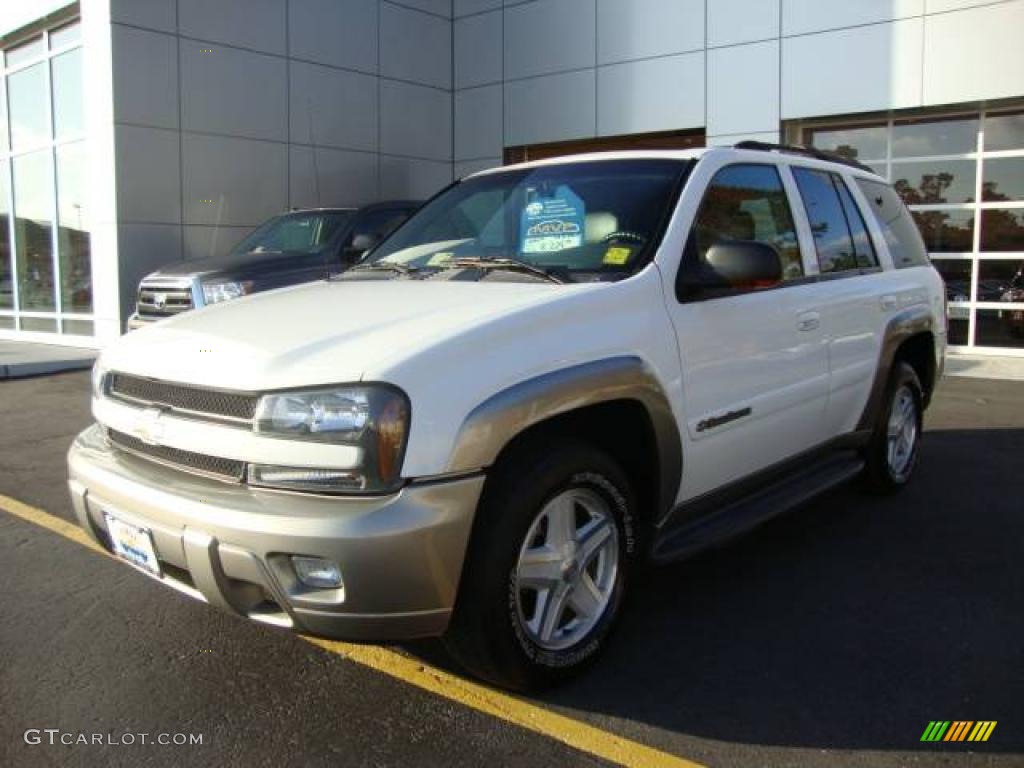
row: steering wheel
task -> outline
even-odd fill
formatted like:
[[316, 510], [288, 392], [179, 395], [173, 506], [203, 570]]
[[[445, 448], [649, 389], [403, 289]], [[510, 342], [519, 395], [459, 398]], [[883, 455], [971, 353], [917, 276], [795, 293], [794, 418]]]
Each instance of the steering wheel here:
[[640, 234], [634, 232], [621, 230], [612, 232], [604, 236], [600, 239], [600, 243], [604, 244], [619, 241], [631, 242], [636, 244], [641, 245], [645, 242], [647, 238]]

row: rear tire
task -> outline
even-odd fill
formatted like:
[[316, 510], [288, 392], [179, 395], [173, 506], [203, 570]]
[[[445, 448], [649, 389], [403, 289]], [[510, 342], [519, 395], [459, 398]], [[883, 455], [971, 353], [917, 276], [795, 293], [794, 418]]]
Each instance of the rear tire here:
[[866, 466], [864, 476], [868, 488], [876, 493], [891, 494], [902, 489], [908, 483], [917, 462], [923, 427], [923, 390], [916, 372], [906, 363], [898, 362], [891, 373], [886, 390], [885, 403], [865, 452]]
[[560, 683], [589, 665], [603, 649], [621, 606], [628, 576], [635, 557], [634, 521], [635, 499], [625, 473], [607, 454], [577, 440], [543, 444], [539, 440], [519, 447], [500, 462], [489, 481], [477, 513], [454, 615], [444, 640], [450, 654], [472, 674], [498, 686], [519, 691], [538, 689]]

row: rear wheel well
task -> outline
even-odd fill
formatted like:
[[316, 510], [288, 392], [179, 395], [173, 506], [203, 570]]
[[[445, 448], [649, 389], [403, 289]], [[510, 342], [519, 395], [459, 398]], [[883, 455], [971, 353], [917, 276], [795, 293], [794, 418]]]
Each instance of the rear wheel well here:
[[922, 332], [910, 337], [901, 343], [895, 353], [893, 362], [894, 366], [900, 362], [904, 362], [911, 366], [917, 375], [922, 387], [925, 407], [929, 404], [934, 389], [936, 376], [935, 344], [933, 335], [929, 332]]
[[510, 454], [522, 451], [538, 450], [559, 437], [569, 437], [586, 442], [608, 454], [627, 474], [638, 504], [638, 514], [642, 534], [655, 518], [660, 475], [656, 437], [650, 417], [642, 403], [635, 400], [615, 400], [579, 408], [556, 415], [532, 425], [516, 435], [501, 451], [494, 461], [494, 467], [500, 466]]

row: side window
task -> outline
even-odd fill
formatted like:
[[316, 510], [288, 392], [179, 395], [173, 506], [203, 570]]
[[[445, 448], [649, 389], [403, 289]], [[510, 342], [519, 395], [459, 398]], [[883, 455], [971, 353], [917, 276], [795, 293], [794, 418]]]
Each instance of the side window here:
[[868, 206], [882, 231], [895, 266], [901, 268], [920, 266], [929, 264], [925, 245], [914, 221], [896, 192], [888, 184], [858, 177], [857, 183], [867, 200]]
[[793, 171], [813, 234], [821, 274], [826, 274], [858, 269], [860, 265], [847, 213], [840, 199], [840, 192], [836, 182], [842, 185], [842, 180], [827, 171], [794, 167]]
[[803, 277], [803, 268], [792, 215], [781, 179], [775, 166], [762, 164], [737, 164], [721, 168], [711, 180], [694, 222], [688, 247], [694, 249], [697, 258], [702, 259], [713, 245], [733, 241], [756, 241], [772, 245], [780, 255], [783, 267], [783, 280], [791, 280]]
[[833, 181], [839, 194], [851, 233], [858, 266], [865, 268], [878, 267], [878, 261], [863, 217], [844, 180], [839, 175], [833, 175]]

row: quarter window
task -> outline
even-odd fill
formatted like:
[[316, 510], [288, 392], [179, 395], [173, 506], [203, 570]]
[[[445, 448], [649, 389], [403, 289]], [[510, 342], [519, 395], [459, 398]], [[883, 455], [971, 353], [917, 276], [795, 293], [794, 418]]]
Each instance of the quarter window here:
[[909, 213], [898, 195], [889, 185], [863, 178], [858, 178], [857, 182], [868, 201], [869, 207], [883, 233], [894, 264], [898, 268], [920, 266], [929, 264], [926, 249], [920, 233]]
[[876, 262], [864, 222], [842, 179], [836, 174], [820, 170], [794, 167], [793, 172], [805, 207], [815, 243], [820, 272], [826, 274], [875, 266]]
[[739, 241], [756, 241], [773, 246], [780, 255], [784, 280], [799, 279], [804, 273], [793, 218], [779, 174], [775, 166], [759, 164], [736, 164], [719, 170], [710, 183], [694, 223], [689, 247], [693, 249], [697, 258], [702, 260], [710, 248], [717, 244]]

